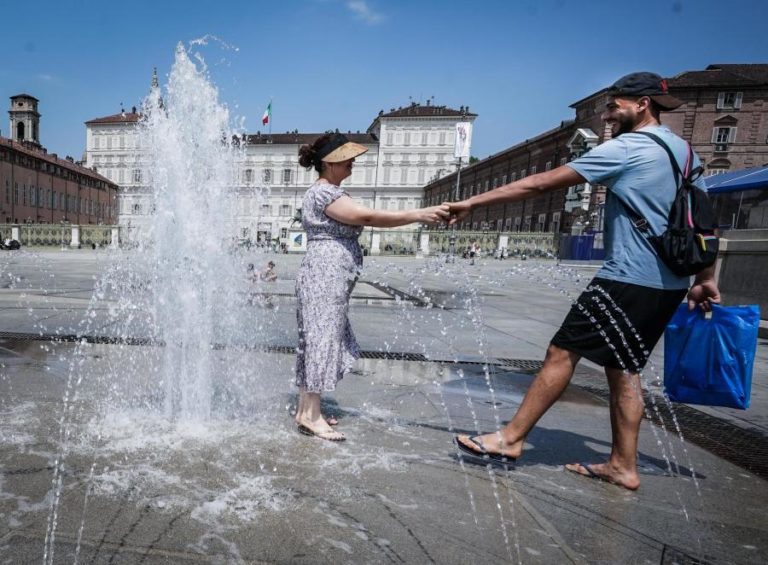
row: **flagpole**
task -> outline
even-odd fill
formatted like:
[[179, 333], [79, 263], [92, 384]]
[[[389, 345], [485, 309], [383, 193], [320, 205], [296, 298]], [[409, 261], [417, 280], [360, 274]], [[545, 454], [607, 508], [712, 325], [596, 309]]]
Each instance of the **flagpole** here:
[[271, 139], [272, 125], [272, 103], [273, 99], [271, 97], [270, 99], [269, 106], [270, 112], [268, 124], [269, 126], [269, 135]]

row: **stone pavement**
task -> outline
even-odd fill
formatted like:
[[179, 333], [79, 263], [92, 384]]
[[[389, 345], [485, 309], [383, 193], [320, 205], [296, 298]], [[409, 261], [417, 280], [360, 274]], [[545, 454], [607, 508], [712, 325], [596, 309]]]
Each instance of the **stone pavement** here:
[[[40, 562], [46, 550], [54, 563], [298, 562], [311, 563], [760, 563], [768, 548], [765, 481], [735, 454], [717, 455], [644, 421], [640, 444], [641, 489], [633, 493], [564, 472], [563, 462], [600, 460], [611, 444], [603, 379], [595, 367], [581, 363], [573, 385], [530, 435], [526, 454], [511, 471], [492, 470], [460, 460], [450, 440], [454, 432], [492, 429], [511, 417], [572, 297], [586, 284], [594, 271], [556, 268], [552, 263], [480, 260], [477, 265], [408, 258], [368, 258], [350, 313], [365, 357], [326, 400], [326, 410], [338, 415], [349, 442], [336, 445], [296, 434], [288, 412], [296, 397], [290, 381], [296, 337], [292, 284], [300, 256], [273, 256], [280, 279], [265, 289], [271, 302], [250, 306], [271, 325], [266, 351], [252, 351], [246, 361], [262, 369], [244, 384], [217, 377], [217, 399], [234, 390], [241, 393], [208, 423], [172, 424], [144, 410], [103, 410], [103, 399], [109, 395], [147, 398], [156, 346], [50, 341], [50, 335], [72, 336], [86, 314], [93, 319], [91, 341], [110, 337], [110, 326], [98, 323], [111, 304], [89, 304], [95, 279], [111, 261], [107, 252], [59, 251], [0, 255], [0, 546], [2, 563]], [[677, 407], [685, 426], [707, 421], [725, 425], [730, 439], [766, 439], [768, 341], [759, 340], [750, 411]], [[126, 359], [125, 382], [108, 382], [94, 377], [111, 374]], [[710, 435], [723, 444], [723, 429], [712, 425]], [[659, 372], [664, 364], [659, 346], [652, 359]]]

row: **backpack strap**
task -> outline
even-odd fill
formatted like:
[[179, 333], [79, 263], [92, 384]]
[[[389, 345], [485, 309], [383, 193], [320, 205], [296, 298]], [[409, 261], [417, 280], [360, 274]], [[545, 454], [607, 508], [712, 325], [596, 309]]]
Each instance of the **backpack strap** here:
[[[685, 174], [681, 170], [675, 157], [668, 145], [658, 136], [649, 132], [641, 131], [635, 131], [634, 133], [642, 135], [651, 139], [663, 148], [666, 152], [670, 160], [675, 178], [676, 191], [680, 189], [681, 181], [699, 170], [699, 167], [693, 171], [688, 171], [692, 162], [692, 149], [686, 141], [688, 152], [685, 168]], [[650, 237], [649, 225], [647, 220], [633, 209], [617, 195], [613, 193], [625, 210], [631, 221], [641, 234], [646, 237]]]
[[676, 187], [680, 187], [680, 182], [682, 178], [687, 178], [689, 173], [689, 169], [692, 159], [692, 149], [686, 141], [686, 144], [688, 151], [685, 168], [685, 173], [682, 172], [676, 158], [667, 144], [658, 136], [649, 132], [641, 131], [637, 131], [632, 133], [634, 133], [642, 135], [653, 140], [665, 150], [668, 156], [674, 172], [676, 183]]

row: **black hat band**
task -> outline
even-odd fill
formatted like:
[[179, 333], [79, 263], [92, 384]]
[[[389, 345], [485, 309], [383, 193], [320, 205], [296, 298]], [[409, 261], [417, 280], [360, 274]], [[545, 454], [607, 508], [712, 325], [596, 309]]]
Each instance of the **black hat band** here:
[[348, 142], [348, 138], [344, 135], [340, 133], [336, 133], [331, 136], [329, 140], [319, 148], [316, 150], [315, 159], [320, 161], [335, 150]]

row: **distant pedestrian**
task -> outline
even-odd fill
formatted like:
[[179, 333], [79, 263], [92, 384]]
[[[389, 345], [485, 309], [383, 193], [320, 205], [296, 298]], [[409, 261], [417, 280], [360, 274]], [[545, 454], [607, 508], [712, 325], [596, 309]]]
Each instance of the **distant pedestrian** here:
[[474, 265], [476, 256], [479, 254], [480, 248], [477, 241], [473, 241], [470, 246], [468, 252], [469, 257], [470, 261], [470, 265]]
[[273, 261], [269, 261], [265, 270], [261, 272], [260, 276], [261, 280], [268, 282], [272, 282], [276, 281], [278, 277], [275, 271], [275, 264]]
[[[478, 456], [486, 455], [496, 463], [521, 457], [526, 436], [567, 387], [579, 358], [584, 357], [604, 367], [610, 388], [612, 449], [607, 462], [566, 464], [567, 470], [592, 478], [599, 478], [633, 490], [641, 484], [636, 467], [638, 435], [644, 407], [638, 375], [674, 312], [687, 293], [688, 306], [710, 309], [710, 303], [721, 299], [711, 266], [698, 274], [689, 290], [690, 278], [674, 275], [630, 218], [627, 205], [646, 219], [654, 236], [664, 231], [676, 190], [676, 180], [666, 149], [644, 133], [653, 134], [669, 147], [682, 170], [698, 168], [699, 160], [685, 141], [660, 124], [661, 111], [675, 109], [683, 103], [668, 94], [666, 83], [659, 75], [645, 72], [629, 74], [613, 84], [602, 118], [610, 128], [613, 138], [564, 166], [516, 181], [451, 205], [452, 223], [465, 219], [474, 208], [521, 200], [582, 183], [604, 184], [608, 189], [605, 211], [605, 263], [572, 308], [547, 350], [545, 362], [511, 421], [501, 431], [473, 437], [457, 436], [457, 444], [463, 452]], [[634, 332], [640, 336], [643, 346], [638, 345]], [[625, 315], [635, 330], [623, 322]], [[622, 334], [630, 348], [623, 347]], [[620, 315], [612, 303], [624, 312]]]
[[415, 223], [435, 224], [448, 218], [448, 206], [444, 205], [404, 211], [383, 211], [366, 208], [356, 203], [339, 185], [351, 175], [355, 158], [369, 149], [351, 141], [341, 133], [323, 135], [309, 145], [302, 146], [299, 151], [300, 166], [316, 169], [320, 178], [309, 187], [302, 201], [302, 225], [307, 234], [307, 250], [296, 278], [297, 314], [299, 335], [296, 369], [296, 384], [299, 388], [299, 401], [295, 420], [301, 433], [333, 441], [345, 440], [345, 435], [332, 429], [331, 424], [321, 413], [321, 393], [334, 390], [339, 381], [359, 356], [359, 349], [348, 318], [349, 299], [362, 267], [362, 252], [358, 240], [364, 226], [394, 227]]

